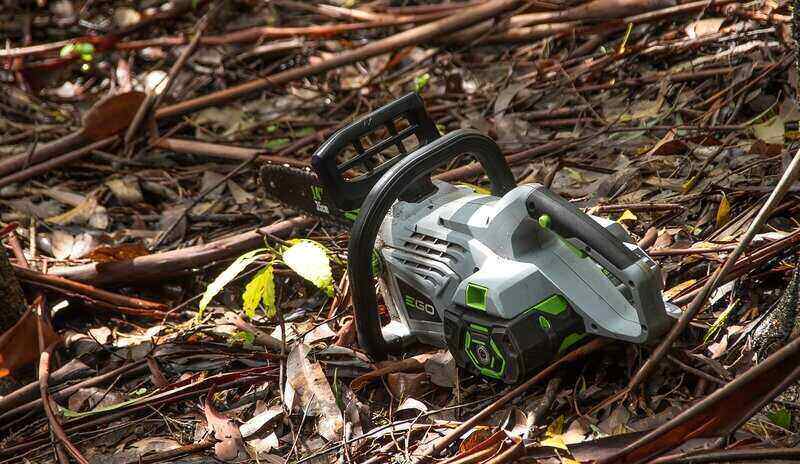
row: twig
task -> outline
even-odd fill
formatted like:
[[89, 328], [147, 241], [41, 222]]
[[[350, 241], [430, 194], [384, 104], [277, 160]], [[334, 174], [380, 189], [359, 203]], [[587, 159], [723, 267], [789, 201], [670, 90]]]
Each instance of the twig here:
[[191, 201], [189, 205], [174, 219], [167, 229], [162, 232], [156, 239], [153, 244], [149, 247], [151, 250], [157, 248], [169, 235], [185, 217], [193, 207], [197, 205], [203, 198], [236, 175], [261, 155], [257, 152], [247, 160], [241, 163], [234, 169], [210, 186]]
[[[50, 371], [50, 358], [55, 348], [61, 341], [52, 342], [49, 346], [44, 347], [44, 331], [42, 325], [42, 314], [37, 315], [37, 331], [41, 353], [39, 367], [39, 387], [43, 409], [46, 415], [52, 432], [70, 455], [81, 464], [89, 464], [89, 462], [74, 445], [66, 434], [52, 408], [52, 399], [50, 395], [48, 387]], [[37, 306], [41, 309], [43, 306], [43, 299], [39, 297]]]
[[389, 37], [368, 43], [358, 48], [339, 53], [317, 63], [294, 68], [263, 78], [258, 79], [200, 97], [175, 104], [158, 110], [155, 117], [159, 119], [178, 116], [210, 106], [218, 105], [248, 94], [284, 84], [301, 78], [319, 74], [330, 70], [389, 52], [400, 48], [423, 43], [433, 38], [465, 27], [480, 21], [497, 15], [517, 5], [520, 0], [492, 0], [486, 3], [431, 23], [416, 27]]
[[547, 378], [563, 365], [581, 358], [611, 343], [611, 339], [595, 339], [571, 352], [553, 363], [522, 384], [508, 392], [440, 439], [435, 442], [433, 446], [422, 454], [422, 460], [438, 455], [451, 443], [470, 430], [478, 423], [491, 415], [507, 403], [521, 396], [534, 385]]
[[723, 265], [715, 271], [691, 302], [678, 321], [654, 351], [642, 367], [630, 381], [626, 390], [627, 394], [631, 392], [649, 377], [674, 343], [696, 315], [707, 299], [733, 267], [741, 254], [747, 249], [750, 243], [772, 212], [774, 206], [778, 205], [785, 195], [791, 185], [796, 181], [800, 171], [800, 150], [798, 150], [773, 191], [736, 247], [726, 259]]
[[224, 1], [213, 4], [210, 10], [198, 22], [195, 28], [196, 32], [190, 43], [181, 53], [179, 57], [170, 69], [165, 79], [164, 87], [158, 94], [154, 89], [149, 92], [137, 111], [127, 130], [123, 139], [126, 147], [130, 145], [137, 133], [141, 124], [153, 108], [157, 108], [162, 100], [169, 92], [177, 75], [197, 48], [200, 39], [211, 21], [225, 3]]

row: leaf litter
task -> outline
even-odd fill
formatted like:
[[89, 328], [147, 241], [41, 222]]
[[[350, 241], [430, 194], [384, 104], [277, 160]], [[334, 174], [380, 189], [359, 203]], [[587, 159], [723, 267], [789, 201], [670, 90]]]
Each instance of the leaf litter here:
[[[0, 16], [9, 43], [0, 52], [4, 92], [0, 92], [0, 226], [17, 223], [13, 233], [26, 262], [43, 278], [21, 278], [29, 304], [41, 293], [51, 318], [44, 325], [44, 346], [63, 338], [50, 367], [50, 390], [67, 436], [93, 461], [134, 463], [205, 457], [244, 462], [399, 462], [425, 453], [425, 448], [495, 403], [509, 387], [459, 371], [448, 351], [422, 345], [409, 347], [405, 355], [376, 364], [358, 347], [345, 275], [347, 231], [324, 223], [306, 222], [283, 231], [253, 232], [295, 217], [294, 211], [265, 197], [254, 173], [267, 154], [307, 163], [318, 144], [342, 124], [409, 91], [419, 91], [443, 133], [471, 126], [497, 139], [505, 155], [519, 156], [511, 169], [518, 181], [543, 183], [587, 211], [621, 223], [636, 239], [653, 238], [645, 247], [663, 269], [665, 298], [683, 308], [732, 251], [797, 149], [796, 74], [788, 2], [737, 4], [590, 1], [571, 7], [525, 3], [526, 10], [498, 13], [491, 31], [478, 26], [296, 80], [249, 98], [234, 99], [170, 120], [148, 114], [131, 139], [124, 133], [148, 91], [161, 109], [287, 69], [313, 63], [480, 3], [290, 2], [212, 6], [213, 2], [83, 5], [67, 0], [50, 5], [12, 6]], [[442, 451], [441, 457], [476, 462], [583, 462], [606, 459], [635, 463], [647, 447], [632, 433], [651, 433], [649, 442], [681, 457], [719, 446], [720, 434], [738, 451], [796, 457], [799, 389], [785, 384], [777, 396], [761, 391], [793, 373], [769, 369], [777, 354], [790, 367], [797, 328], [798, 187], [795, 183], [720, 291], [715, 292], [644, 386], [614, 401], [653, 350], [617, 342], [559, 369], [554, 389], [544, 380], [502, 406]], [[37, 315], [30, 311], [0, 336], [0, 372], [12, 391], [0, 384], [0, 462], [58, 462], [50, 442], [52, 422], [40, 411], [36, 363], [40, 356]], [[698, 404], [717, 415], [718, 427], [700, 431], [690, 429]], [[63, 138], [76, 144], [48, 159], [64, 163], [44, 168], [40, 148]], [[197, 49], [171, 71], [200, 29]], [[115, 134], [116, 139], [79, 155], [74, 151]], [[3, 241], [13, 264], [23, 265], [10, 240]], [[485, 189], [486, 178], [473, 176], [457, 180]], [[73, 379], [65, 375], [72, 360], [85, 363]], [[748, 414], [737, 418], [727, 412], [734, 405]], [[668, 437], [698, 436], [687, 444]]]

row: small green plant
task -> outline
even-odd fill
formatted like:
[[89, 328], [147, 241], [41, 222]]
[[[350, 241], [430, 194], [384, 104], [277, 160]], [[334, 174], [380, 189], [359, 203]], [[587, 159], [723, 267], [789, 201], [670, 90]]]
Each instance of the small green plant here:
[[202, 318], [203, 312], [212, 299], [228, 284], [252, 264], [265, 259], [268, 263], [248, 282], [242, 295], [244, 313], [253, 318], [256, 310], [261, 303], [266, 315], [272, 318], [276, 314], [274, 268], [275, 264], [283, 264], [324, 292], [329, 296], [333, 296], [333, 281], [330, 263], [330, 252], [320, 243], [306, 239], [289, 240], [288, 245], [279, 249], [271, 248], [261, 248], [241, 255], [223, 271], [207, 287], [200, 300], [198, 318]]
[[90, 43], [77, 42], [77, 43], [65, 45], [60, 51], [60, 57], [69, 57], [74, 54], [79, 56], [83, 61], [89, 62], [93, 60], [93, 56], [95, 51], [94, 46]]
[[420, 75], [415, 78], [414, 85], [415, 92], [419, 93], [426, 87], [430, 79], [430, 75], [427, 73], [423, 73], [425, 74]]

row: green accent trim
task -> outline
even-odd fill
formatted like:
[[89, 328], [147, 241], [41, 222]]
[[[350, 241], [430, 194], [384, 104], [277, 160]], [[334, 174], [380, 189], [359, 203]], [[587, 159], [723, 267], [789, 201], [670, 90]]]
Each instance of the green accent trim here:
[[470, 324], [469, 327], [477, 331], [484, 333], [489, 333], [489, 329], [486, 327], [476, 324]]
[[488, 289], [482, 286], [470, 283], [467, 284], [465, 299], [466, 305], [471, 308], [483, 311], [486, 311]]
[[319, 186], [310, 186], [312, 197], [315, 200], [320, 201], [322, 198], [323, 189]]
[[496, 357], [500, 359], [501, 364], [499, 369], [494, 369], [494, 358], [492, 359], [492, 363], [490, 368], [483, 367], [475, 358], [470, 349], [470, 347], [473, 343], [479, 345], [485, 345], [485, 343], [477, 340], [473, 340], [469, 331], [465, 331], [465, 350], [469, 358], [482, 375], [497, 379], [502, 379], [504, 373], [506, 368], [506, 362], [499, 349], [496, 345], [493, 340], [489, 339], [489, 345], [494, 352]]
[[346, 211], [343, 213], [345, 218], [351, 221], [355, 221], [357, 217], [360, 213], [360, 209], [356, 209], [354, 210]]
[[551, 327], [550, 323], [546, 317], [540, 315], [538, 319], [539, 324], [542, 329], [546, 331], [548, 331]]
[[533, 306], [533, 308], [541, 312], [556, 316], [561, 314], [568, 308], [568, 304], [565, 298], [561, 295], [555, 294], [540, 302]]
[[585, 337], [588, 333], [571, 333], [564, 338], [561, 343], [558, 349], [559, 354], [566, 350], [573, 345]]
[[565, 241], [562, 237], [562, 242], [566, 245], [568, 249], [574, 253], [577, 257], [582, 259], [588, 257], [587, 253], [577, 247], [571, 243], [566, 240]]
[[538, 223], [541, 227], [545, 229], [549, 229], [551, 225], [552, 221], [550, 216], [546, 214], [541, 214], [538, 219]]

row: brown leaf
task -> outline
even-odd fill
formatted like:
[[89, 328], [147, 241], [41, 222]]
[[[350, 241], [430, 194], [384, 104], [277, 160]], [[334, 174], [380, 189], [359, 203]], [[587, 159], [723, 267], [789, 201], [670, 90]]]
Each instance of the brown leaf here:
[[344, 422], [342, 414], [337, 404], [331, 387], [319, 363], [310, 363], [307, 358], [309, 347], [302, 343], [298, 343], [290, 353], [287, 359], [287, 384], [299, 394], [302, 407], [311, 415], [318, 417], [317, 426], [318, 432], [321, 436], [330, 441], [341, 440]]
[[212, 399], [215, 388], [209, 389], [209, 391], [204, 403], [204, 413], [209, 426], [212, 430], [214, 434], [214, 438], [219, 442], [215, 444], [214, 450], [216, 458], [228, 462], [235, 460], [242, 454], [242, 457], [246, 455], [244, 444], [239, 428], [232, 420], [215, 409]]
[[426, 353], [397, 361], [388, 361], [380, 364], [379, 368], [355, 378], [351, 381], [350, 388], [354, 391], [358, 391], [372, 381], [390, 373], [399, 372], [417, 372], [423, 370], [428, 359], [436, 353]]
[[[37, 324], [38, 316], [29, 308], [17, 323], [0, 336], [0, 371], [5, 370], [11, 372], [36, 360], [39, 355]], [[44, 344], [47, 346], [60, 339], [49, 324], [43, 322]]]
[[411, 374], [399, 372], [386, 375], [386, 382], [389, 389], [393, 395], [397, 398], [420, 397], [434, 388], [430, 381], [430, 375], [424, 372]]
[[93, 261], [101, 263], [113, 262], [131, 260], [138, 257], [148, 255], [149, 253], [142, 243], [128, 243], [112, 246], [106, 245], [100, 246], [96, 248], [86, 256]]
[[91, 140], [98, 140], [116, 134], [129, 126], [145, 97], [143, 92], [133, 91], [105, 97], [89, 109], [83, 118], [83, 131]]

